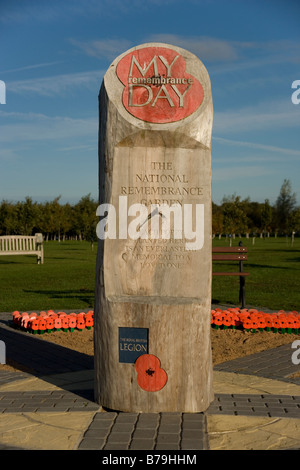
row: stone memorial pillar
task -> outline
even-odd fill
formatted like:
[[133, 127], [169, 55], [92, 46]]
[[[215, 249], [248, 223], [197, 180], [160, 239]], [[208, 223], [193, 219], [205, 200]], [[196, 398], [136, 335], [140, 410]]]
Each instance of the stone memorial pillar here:
[[99, 94], [99, 198], [97, 235], [99, 239], [97, 261], [94, 326], [95, 362], [95, 398], [102, 406], [121, 411], [144, 412], [200, 412], [206, 410], [213, 399], [210, 330], [211, 300], [211, 138], [213, 114], [210, 80], [203, 63], [190, 52], [174, 46], [158, 43], [147, 43], [131, 49], [118, 57], [106, 72]]

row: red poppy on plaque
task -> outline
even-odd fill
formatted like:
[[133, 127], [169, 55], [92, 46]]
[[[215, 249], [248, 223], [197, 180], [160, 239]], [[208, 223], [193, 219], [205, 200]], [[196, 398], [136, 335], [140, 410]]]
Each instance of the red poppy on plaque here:
[[193, 114], [199, 107], [203, 101], [204, 93], [201, 83], [192, 75], [187, 73], [185, 58], [176, 51], [170, 48], [157, 46], [149, 47], [150, 46], [129, 52], [118, 63], [116, 72], [118, 77], [124, 86], [122, 101], [127, 111], [135, 117], [144, 121], [152, 123], [169, 123], [179, 121]]

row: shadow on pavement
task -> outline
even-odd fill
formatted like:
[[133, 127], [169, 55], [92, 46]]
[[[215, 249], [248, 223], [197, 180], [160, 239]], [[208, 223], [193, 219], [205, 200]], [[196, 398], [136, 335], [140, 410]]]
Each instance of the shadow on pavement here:
[[[0, 340], [4, 341], [6, 348], [6, 363], [35, 377], [42, 377], [45, 381], [55, 384], [55, 381], [51, 380], [51, 375], [58, 374], [63, 374], [73, 372], [86, 371], [94, 369], [94, 357], [90, 356], [39, 338], [28, 333], [17, 330], [12, 327], [6, 322], [0, 322]], [[93, 400], [93, 394], [91, 389], [87, 390], [77, 390], [76, 393]], [[64, 388], [62, 384], [61, 388]]]

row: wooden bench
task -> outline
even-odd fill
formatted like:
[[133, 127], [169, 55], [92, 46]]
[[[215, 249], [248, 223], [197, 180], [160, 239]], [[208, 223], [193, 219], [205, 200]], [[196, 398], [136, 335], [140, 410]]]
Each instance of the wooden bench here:
[[242, 242], [240, 242], [238, 247], [212, 247], [212, 261], [239, 261], [239, 272], [221, 272], [217, 271], [212, 273], [213, 276], [239, 276], [240, 280], [240, 284], [239, 299], [243, 309], [245, 306], [245, 277], [250, 274], [244, 271], [243, 266], [243, 262], [247, 260], [247, 247], [242, 246]]
[[0, 236], [0, 255], [37, 255], [37, 264], [43, 264], [44, 260], [43, 245], [43, 236], [40, 232], [34, 235], [35, 236], [18, 235]]

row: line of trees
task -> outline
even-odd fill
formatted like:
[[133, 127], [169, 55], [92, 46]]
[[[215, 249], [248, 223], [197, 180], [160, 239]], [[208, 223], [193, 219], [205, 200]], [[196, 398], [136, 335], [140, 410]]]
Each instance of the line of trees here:
[[224, 197], [220, 205], [213, 204], [212, 210], [213, 214], [212, 221], [212, 229], [214, 235], [232, 235], [239, 234], [259, 236], [282, 235], [291, 235], [293, 238], [296, 233], [300, 233], [300, 207], [297, 206], [296, 195], [292, 191], [290, 180], [285, 179], [282, 185], [275, 204], [272, 206], [267, 198], [263, 203], [253, 202], [248, 198], [242, 200], [239, 196], [235, 195]]
[[59, 240], [72, 239], [87, 240], [93, 242], [97, 239], [96, 230], [96, 226], [98, 222], [96, 216], [97, 202], [93, 200], [90, 194], [82, 197], [78, 203], [74, 205], [68, 203], [64, 204], [60, 204], [60, 196], [49, 202], [41, 203], [34, 202], [30, 197], [26, 197], [25, 201], [22, 202], [12, 203], [5, 200], [0, 204], [0, 235], [31, 235], [35, 233], [43, 233], [45, 240]]
[[[53, 201], [42, 203], [33, 202], [29, 196], [22, 202], [13, 203], [3, 200], [0, 204], [0, 235], [7, 235], [20, 234], [29, 235], [39, 232], [43, 233], [45, 240], [59, 240], [72, 239], [87, 240], [93, 242], [97, 240], [96, 227], [99, 220], [96, 214], [98, 204], [89, 194], [82, 197], [78, 203], [73, 205], [60, 203], [60, 197], [56, 197]], [[297, 204], [295, 193], [292, 193], [291, 185], [289, 180], [284, 180], [275, 204], [271, 205], [267, 198], [263, 203], [253, 202], [248, 198], [242, 200], [239, 196], [235, 195], [224, 197], [220, 205], [212, 203], [212, 230], [214, 236], [230, 235], [267, 236], [271, 234], [288, 235], [293, 235], [300, 232], [300, 208]]]

